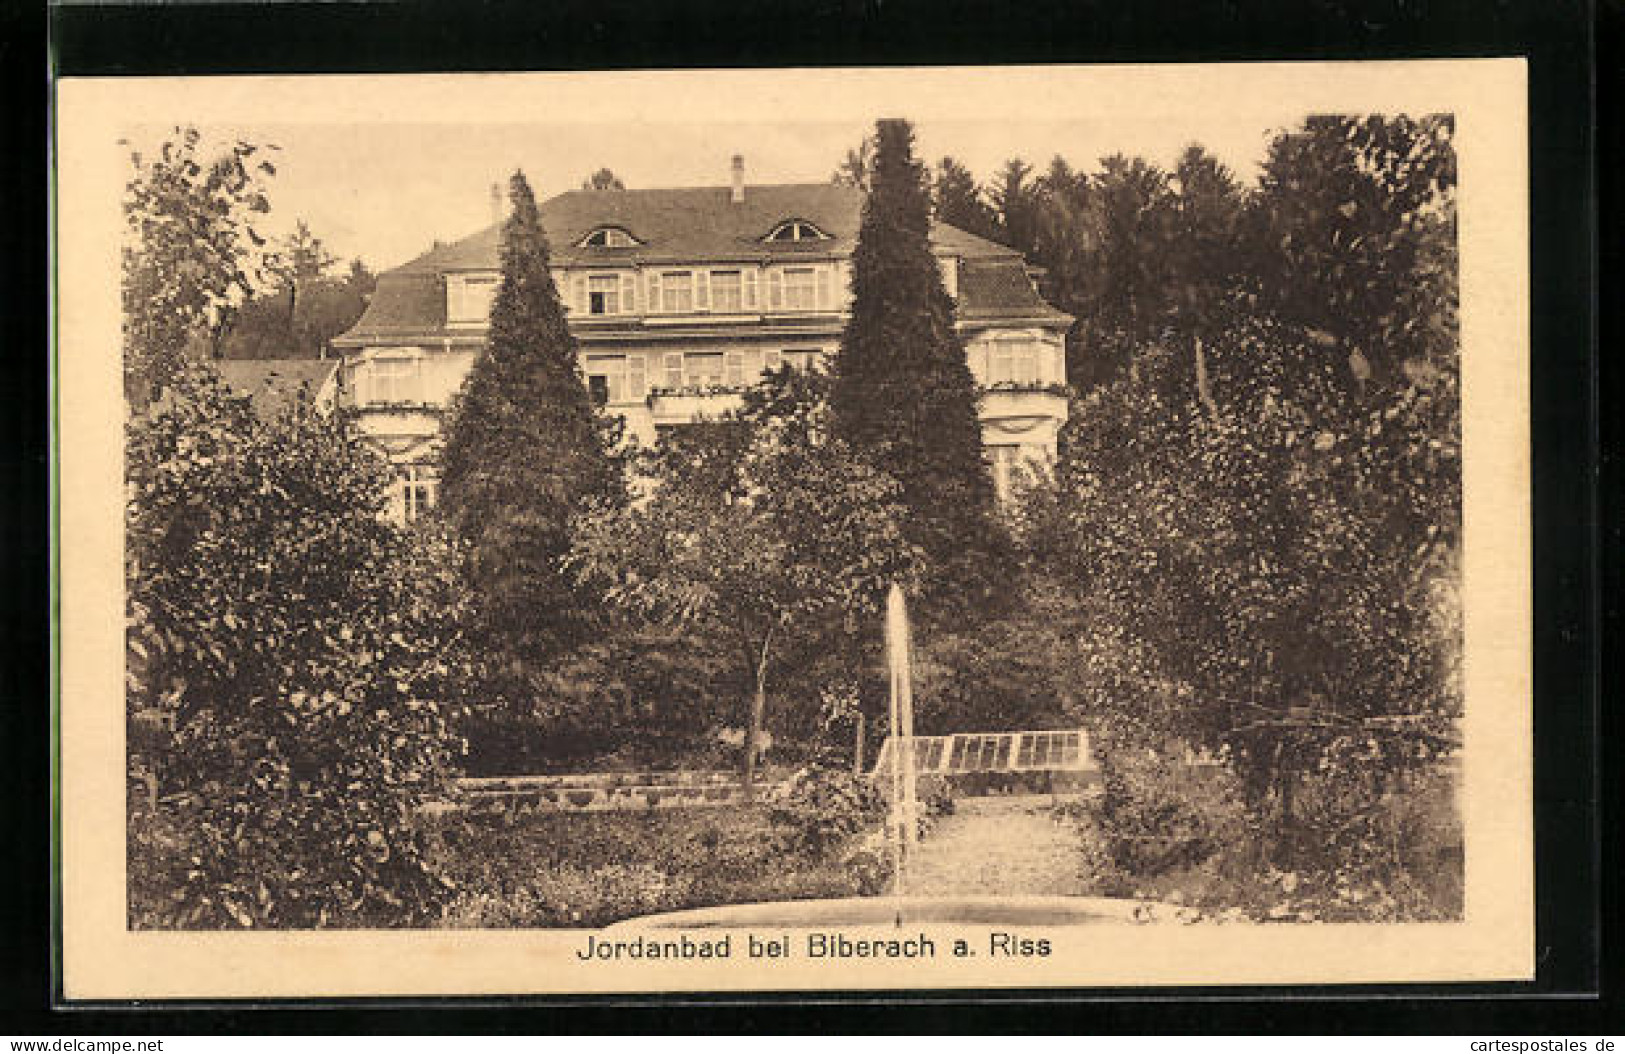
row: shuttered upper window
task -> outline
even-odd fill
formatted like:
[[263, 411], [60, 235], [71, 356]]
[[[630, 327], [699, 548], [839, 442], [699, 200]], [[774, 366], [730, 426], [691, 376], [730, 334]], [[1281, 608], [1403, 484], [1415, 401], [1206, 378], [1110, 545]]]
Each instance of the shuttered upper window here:
[[817, 305], [817, 286], [814, 268], [785, 268], [784, 273], [784, 307], [790, 310], [814, 310]]
[[594, 315], [613, 315], [622, 313], [621, 285], [620, 278], [615, 275], [591, 275], [588, 280], [588, 296], [587, 313]]
[[710, 272], [711, 309], [716, 312], [734, 312], [744, 309], [742, 273], [736, 270]]
[[660, 306], [662, 311], [668, 313], [690, 313], [694, 308], [693, 273], [688, 271], [663, 272], [659, 276]]

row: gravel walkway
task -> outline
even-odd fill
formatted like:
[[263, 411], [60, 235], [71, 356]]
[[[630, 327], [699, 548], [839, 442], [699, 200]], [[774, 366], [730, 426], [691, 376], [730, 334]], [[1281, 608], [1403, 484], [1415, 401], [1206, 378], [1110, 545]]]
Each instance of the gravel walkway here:
[[908, 895], [931, 896], [956, 895], [1090, 895], [1093, 887], [1075, 825], [1051, 817], [1052, 795], [1045, 794], [966, 798], [957, 800], [954, 815], [943, 818], [917, 848], [907, 867], [905, 890]]

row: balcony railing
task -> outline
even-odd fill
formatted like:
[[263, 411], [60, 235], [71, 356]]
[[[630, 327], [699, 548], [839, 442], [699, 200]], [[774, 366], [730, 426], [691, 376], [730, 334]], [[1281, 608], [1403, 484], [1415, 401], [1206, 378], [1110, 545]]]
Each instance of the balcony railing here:
[[648, 397], [648, 404], [655, 425], [683, 424], [702, 419], [716, 420], [742, 410], [744, 386], [718, 384], [652, 389]]

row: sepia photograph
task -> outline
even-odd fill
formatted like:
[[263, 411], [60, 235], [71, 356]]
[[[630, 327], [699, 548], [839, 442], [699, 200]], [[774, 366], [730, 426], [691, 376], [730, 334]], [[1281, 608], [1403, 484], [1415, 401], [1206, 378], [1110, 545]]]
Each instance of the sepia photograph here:
[[[840, 91], [838, 70], [364, 78], [342, 104], [319, 78], [242, 79], [210, 101], [178, 78], [136, 110], [92, 83], [64, 126], [85, 151], [86, 253], [95, 253], [99, 348], [65, 361], [63, 389], [97, 428], [83, 546], [100, 616], [68, 604], [99, 656], [93, 688], [63, 692], [64, 750], [95, 743], [78, 833], [99, 855], [67, 856], [65, 895], [131, 948], [208, 963], [256, 930], [288, 943], [239, 946], [299, 995], [299, 955], [469, 953], [499, 933], [545, 940], [548, 977], [512, 975], [512, 991], [1091, 984], [1107, 980], [1384, 980], [1516, 977], [1529, 958], [1527, 626], [1501, 539], [1519, 540], [1526, 514], [1499, 501], [1523, 483], [1519, 269], [1498, 248], [1521, 246], [1521, 113], [1466, 113], [1464, 83], [1520, 88], [1518, 64], [1460, 62], [1233, 69], [870, 71]], [[1375, 957], [1370, 968], [1329, 961], [1353, 932]], [[505, 988], [488, 978], [448, 983], [448, 992]]]

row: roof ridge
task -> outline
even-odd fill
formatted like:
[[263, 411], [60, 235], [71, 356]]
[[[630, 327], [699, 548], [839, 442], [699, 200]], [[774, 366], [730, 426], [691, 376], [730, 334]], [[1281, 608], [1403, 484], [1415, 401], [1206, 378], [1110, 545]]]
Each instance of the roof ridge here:
[[[864, 193], [861, 189], [829, 182], [747, 184], [742, 202], [732, 202], [730, 186], [658, 187], [619, 191], [572, 188], [553, 195], [537, 204], [556, 256], [573, 257], [581, 240], [595, 226], [619, 225], [649, 245], [647, 251], [664, 254], [692, 249], [696, 259], [710, 258], [720, 252], [733, 252], [767, 238], [774, 220], [800, 219], [813, 223], [835, 239], [833, 245], [854, 246], [859, 234]], [[385, 273], [435, 274], [490, 266], [498, 255], [502, 222], [495, 222], [448, 241], [437, 240], [423, 252]], [[1019, 256], [1017, 251], [938, 220], [932, 220], [932, 240], [950, 255]], [[792, 253], [805, 246], [770, 246], [775, 251]]]
[[[688, 192], [706, 190], [730, 192], [732, 187], [726, 183], [682, 186], [627, 188], [616, 190], [596, 190], [592, 188], [572, 188], [558, 192], [543, 201], [573, 194], [632, 194], [662, 192]], [[777, 189], [792, 188], [803, 189], [818, 188], [841, 192], [863, 193], [856, 188], [830, 181], [809, 181], [803, 182], [748, 183], [743, 184], [745, 192], [754, 189]]]

